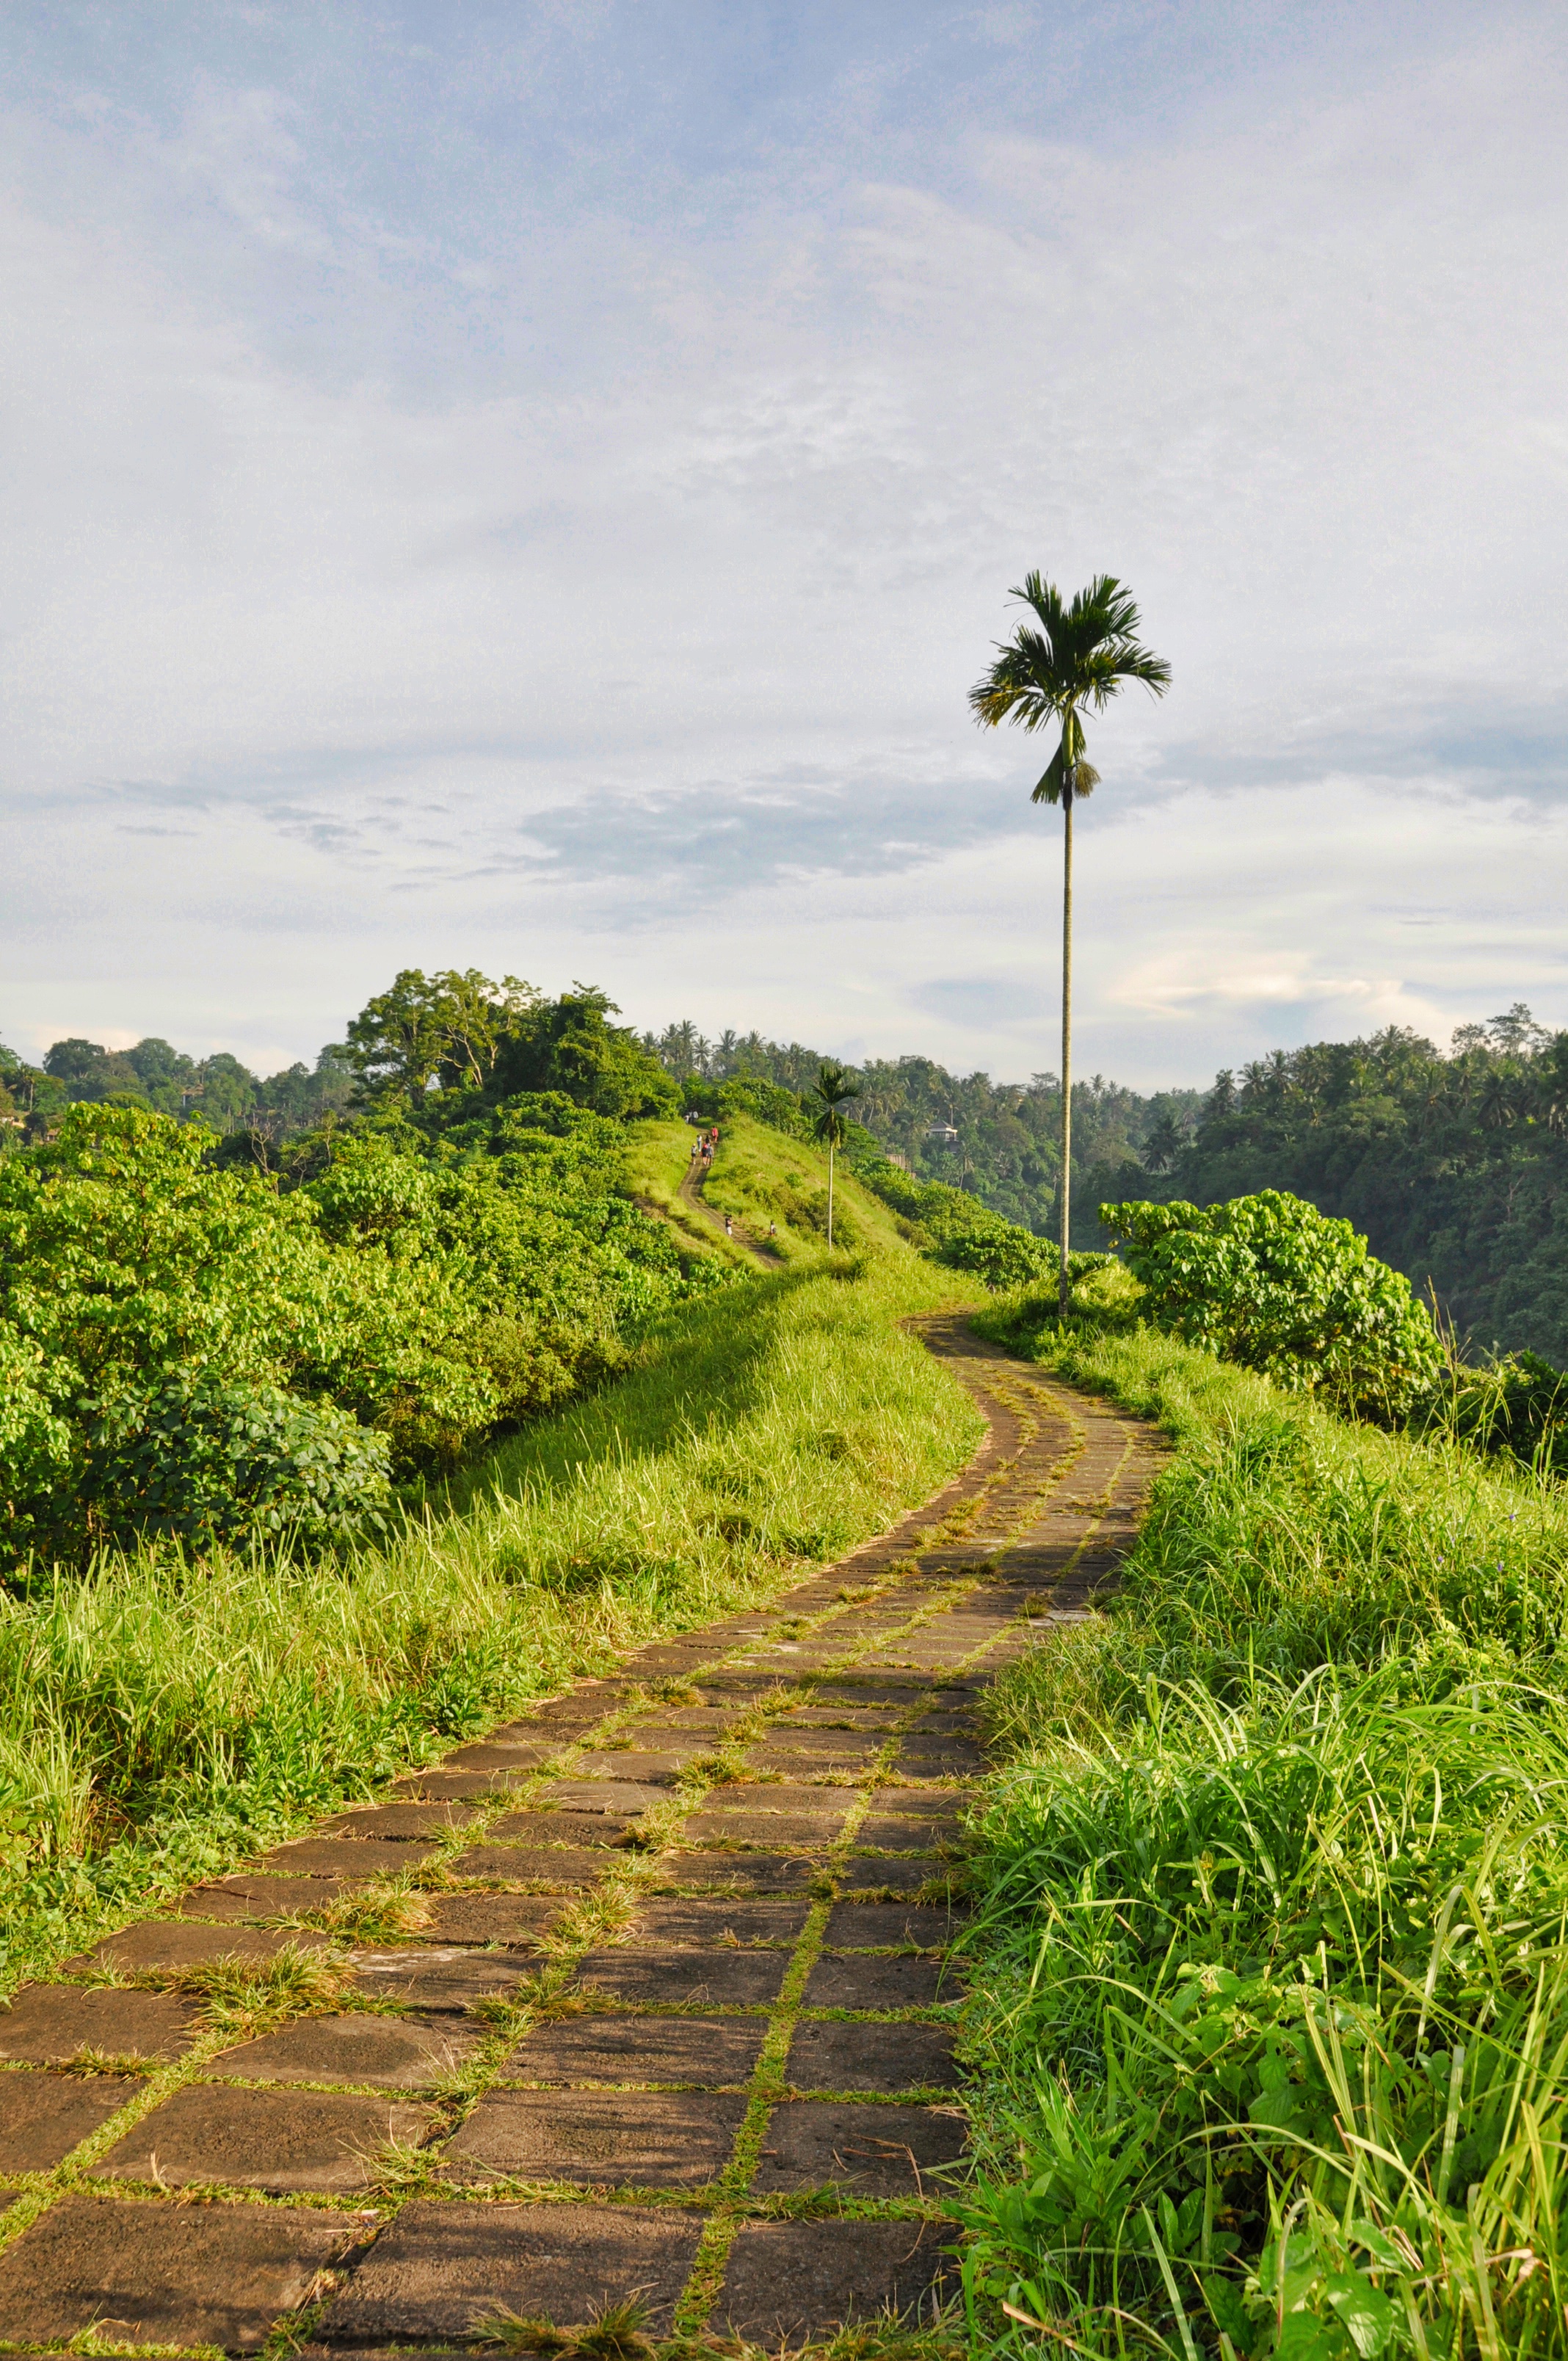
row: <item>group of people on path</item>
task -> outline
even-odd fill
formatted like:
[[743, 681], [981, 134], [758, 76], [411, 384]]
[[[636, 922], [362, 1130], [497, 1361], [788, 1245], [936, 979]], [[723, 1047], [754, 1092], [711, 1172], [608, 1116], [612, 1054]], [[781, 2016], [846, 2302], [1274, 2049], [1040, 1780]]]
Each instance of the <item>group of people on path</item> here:
[[[705, 1178], [711, 1168], [719, 1137], [719, 1127], [715, 1125], [701, 1131], [691, 1150], [691, 1164], [699, 1167], [700, 1176]], [[724, 1230], [727, 1237], [733, 1237], [732, 1217], [727, 1213], [724, 1216]]]
[[[718, 1125], [703, 1127], [692, 1146], [689, 1161], [698, 1178], [706, 1178], [711, 1168], [720, 1136]], [[727, 1212], [722, 1218], [726, 1238], [734, 1238], [733, 1219]], [[769, 1235], [771, 1239], [777, 1239], [777, 1224], [773, 1221], [770, 1224]]]

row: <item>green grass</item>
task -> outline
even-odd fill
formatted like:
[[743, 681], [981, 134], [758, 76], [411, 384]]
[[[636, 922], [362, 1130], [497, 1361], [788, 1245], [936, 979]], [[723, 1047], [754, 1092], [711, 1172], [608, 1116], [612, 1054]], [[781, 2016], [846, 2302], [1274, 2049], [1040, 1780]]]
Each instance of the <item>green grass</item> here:
[[1568, 2249], [1558, 2188], [1568, 2092], [1568, 1685], [1563, 1660], [1568, 1507], [1561, 1491], [1453, 1450], [1348, 1424], [1151, 1331], [1060, 1334], [1027, 1298], [980, 1321], [1069, 1378], [1160, 1420], [1177, 1444], [1113, 1612], [1025, 1657], [999, 1686], [993, 1728], [1009, 1762], [988, 1802], [983, 1991], [970, 2026], [986, 2081], [984, 2178], [969, 2211], [977, 2235], [968, 2266], [976, 2334], [994, 2349], [1299, 2356], [1562, 2355], [1567, 2348]]
[[[828, 1161], [826, 1152], [744, 1115], [723, 1121], [718, 1153], [705, 1183], [703, 1195], [721, 1218], [727, 1213], [757, 1242], [770, 1246], [786, 1265], [820, 1258], [826, 1248]], [[640, 1123], [630, 1126], [626, 1187], [639, 1202], [665, 1214], [684, 1243], [753, 1269], [753, 1257], [677, 1197], [688, 1164], [694, 1130], [684, 1124]], [[841, 1157], [835, 1165], [835, 1249], [885, 1254], [896, 1261], [909, 1259], [905, 1224], [857, 1180]]]
[[660, 1631], [688, 1628], [775, 1591], [798, 1571], [837, 1554], [931, 1493], [973, 1448], [981, 1425], [969, 1400], [898, 1322], [954, 1297], [951, 1279], [903, 1248], [861, 1266], [812, 1264], [772, 1279], [757, 1275], [699, 1302], [641, 1348], [636, 1367], [600, 1394], [511, 1438], [466, 1474], [443, 1505], [379, 1550], [315, 1565], [222, 1554], [189, 1565], [172, 1551], [117, 1558], [0, 1600], [0, 1893], [5, 1985], [198, 1875], [219, 1872], [314, 1812], [374, 1791], [392, 1774]]
[[625, 1192], [645, 1210], [658, 1213], [674, 1229], [683, 1256], [739, 1272], [756, 1268], [753, 1259], [740, 1244], [725, 1238], [721, 1231], [681, 1198], [678, 1190], [688, 1170], [695, 1130], [683, 1122], [642, 1121], [628, 1125], [623, 1184]]

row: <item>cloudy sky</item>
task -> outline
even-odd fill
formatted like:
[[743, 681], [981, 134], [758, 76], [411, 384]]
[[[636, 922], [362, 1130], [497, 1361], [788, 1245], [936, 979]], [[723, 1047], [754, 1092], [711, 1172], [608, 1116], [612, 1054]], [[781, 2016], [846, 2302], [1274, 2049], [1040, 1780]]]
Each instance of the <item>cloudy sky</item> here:
[[1079, 826], [1079, 1053], [1129, 1082], [1194, 1082], [1270, 1047], [1408, 1023], [1435, 1036], [1519, 1000], [1567, 1025], [1568, 22], [1561, 9], [1380, 0], [391, 0], [14, 2], [0, 16], [0, 265], [5, 282], [0, 1038], [33, 1055], [60, 1034], [231, 1048], [264, 1068], [313, 1050], [404, 964], [601, 982], [640, 1025], [680, 1017], [1018, 1076], [1053, 1066], [1060, 820], [1028, 805], [1039, 741], [974, 730], [965, 704], [1024, 571], [1124, 577], [1176, 679], [1164, 703], [1133, 691], [1090, 737], [1104, 784]]

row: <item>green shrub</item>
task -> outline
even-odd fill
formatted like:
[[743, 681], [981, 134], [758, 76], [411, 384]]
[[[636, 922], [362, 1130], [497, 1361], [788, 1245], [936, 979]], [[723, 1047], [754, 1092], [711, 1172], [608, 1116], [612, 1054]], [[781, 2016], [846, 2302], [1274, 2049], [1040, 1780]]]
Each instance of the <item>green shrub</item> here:
[[201, 1549], [247, 1532], [318, 1543], [349, 1538], [387, 1507], [389, 1442], [330, 1400], [304, 1401], [276, 1385], [254, 1379], [238, 1383], [174, 1375], [149, 1394], [123, 1391], [104, 1406], [82, 1403], [85, 1444], [78, 1481], [96, 1540], [126, 1546], [137, 1538], [174, 1537]]
[[619, 1195], [624, 1134], [619, 1125], [554, 1093], [480, 1110], [434, 1136], [393, 1115], [306, 1135], [286, 1153], [281, 1174], [260, 1171], [241, 1144], [220, 1159], [202, 1128], [137, 1108], [80, 1103], [67, 1110], [56, 1138], [0, 1160], [0, 1490], [7, 1554], [79, 1561], [96, 1545], [142, 1532], [176, 1535], [198, 1546], [248, 1532], [323, 1542], [385, 1502], [388, 1480], [442, 1474], [483, 1436], [545, 1411], [617, 1370], [652, 1323], [721, 1277], [702, 1264], [685, 1269], [672, 1236]]
[[1373, 1257], [1347, 1222], [1324, 1216], [1302, 1199], [1268, 1190], [1212, 1207], [1128, 1202], [1102, 1205], [1100, 1218], [1112, 1235], [1125, 1242], [1127, 1267], [1145, 1290], [1147, 1315], [1192, 1343], [1266, 1374], [1290, 1391], [1319, 1389], [1347, 1409], [1379, 1417], [1400, 1417], [1433, 1394], [1443, 1370], [1442, 1348], [1426, 1309], [1412, 1299], [1409, 1279]]
[[1452, 1397], [1441, 1406], [1441, 1415], [1460, 1437], [1486, 1453], [1507, 1454], [1527, 1465], [1537, 1466], [1558, 1477], [1568, 1477], [1568, 1378], [1533, 1352], [1520, 1352], [1480, 1367], [1460, 1367], [1454, 1372]]
[[859, 1180], [911, 1223], [914, 1238], [942, 1266], [976, 1274], [989, 1290], [1017, 1289], [1054, 1266], [1055, 1250], [1050, 1244], [982, 1205], [975, 1197], [942, 1183], [920, 1181], [880, 1156], [857, 1157], [852, 1167]]

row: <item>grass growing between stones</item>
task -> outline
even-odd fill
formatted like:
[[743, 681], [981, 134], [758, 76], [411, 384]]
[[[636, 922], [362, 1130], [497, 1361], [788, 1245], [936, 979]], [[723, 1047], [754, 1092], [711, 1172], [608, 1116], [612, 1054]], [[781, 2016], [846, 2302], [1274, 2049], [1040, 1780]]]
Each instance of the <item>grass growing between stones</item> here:
[[36, 1575], [0, 1602], [0, 1982], [13, 1982], [194, 1878], [216, 1873], [334, 1803], [371, 1794], [390, 1776], [660, 1631], [687, 1629], [772, 1594], [800, 1571], [839, 1554], [933, 1491], [975, 1446], [981, 1422], [968, 1399], [897, 1323], [952, 1299], [951, 1280], [902, 1247], [855, 1265], [814, 1263], [726, 1289], [647, 1344], [634, 1370], [598, 1396], [506, 1442], [381, 1548], [316, 1565], [254, 1554], [188, 1562], [171, 1550], [101, 1560], [86, 1576]]
[[1563, 2355], [1568, 2348], [1568, 2244], [1562, 2180], [1568, 2114], [1568, 1501], [1560, 1490], [1433, 1445], [1348, 1424], [1154, 1333], [1061, 1334], [1026, 1301], [981, 1323], [1063, 1375], [1159, 1419], [1178, 1442], [1112, 1611], [1036, 1649], [998, 1684], [992, 1731], [1008, 1762], [990, 1790], [973, 2037], [983, 2069], [981, 2181], [963, 2209], [976, 2236], [965, 2268], [976, 2344], [1014, 2353], [1287, 2356], [1297, 2361]]

